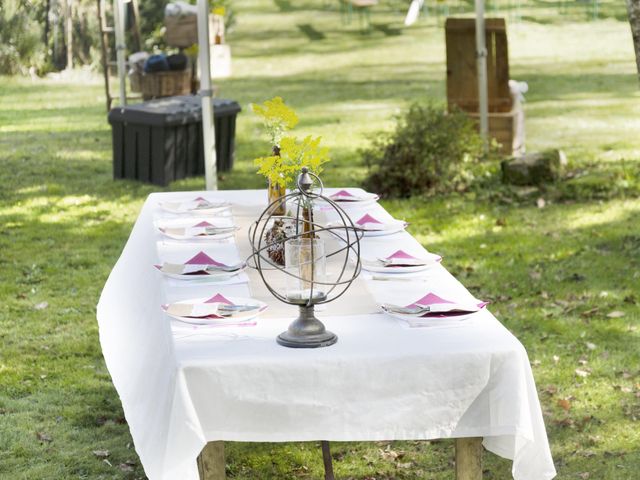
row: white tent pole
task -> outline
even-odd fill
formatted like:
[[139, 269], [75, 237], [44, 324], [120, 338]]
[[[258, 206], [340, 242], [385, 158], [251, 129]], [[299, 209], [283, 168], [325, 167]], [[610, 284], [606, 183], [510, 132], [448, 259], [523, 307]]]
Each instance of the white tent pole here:
[[125, 62], [125, 49], [126, 49], [124, 28], [125, 18], [124, 0], [113, 0], [114, 24], [115, 32], [117, 69], [119, 81], [119, 92], [120, 106], [125, 106], [126, 104]]
[[200, 73], [200, 81], [201, 89], [199, 93], [202, 101], [202, 120], [205, 168], [205, 186], [206, 190], [217, 190], [217, 170], [215, 144], [215, 136], [214, 115], [212, 103], [212, 94], [210, 64], [209, 31], [209, 9], [208, 0], [197, 0], [197, 19]]
[[488, 93], [487, 70], [487, 55], [484, 14], [484, 0], [475, 0], [476, 20], [476, 43], [477, 65], [478, 89], [480, 124], [480, 134], [485, 144], [485, 149], [488, 145]]

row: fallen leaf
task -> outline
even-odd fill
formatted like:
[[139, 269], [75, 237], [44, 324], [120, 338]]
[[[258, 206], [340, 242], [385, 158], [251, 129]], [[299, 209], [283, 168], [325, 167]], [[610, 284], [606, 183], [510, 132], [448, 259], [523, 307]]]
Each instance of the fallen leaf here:
[[569, 411], [571, 407], [571, 403], [568, 399], [564, 398], [566, 399], [559, 399], [557, 402], [558, 406], [560, 406], [563, 410], [568, 411]]
[[530, 271], [529, 274], [530, 278], [534, 280], [540, 280], [542, 275], [541, 274], [540, 272], [536, 271]]
[[49, 435], [43, 432], [36, 432], [36, 436], [39, 441], [41, 442], [45, 442], [49, 443], [53, 441], [52, 437]]
[[555, 424], [561, 427], [570, 427], [574, 425], [574, 421], [570, 418], [569, 419], [568, 417], [563, 419], [554, 421]]
[[399, 468], [407, 469], [412, 467], [413, 466], [412, 462], [408, 462], [404, 463], [400, 462], [397, 462], [396, 465]]
[[48, 308], [49, 305], [48, 302], [44, 301], [39, 303], [34, 306], [34, 309], [39, 310], [43, 310], [47, 308]]
[[546, 202], [544, 198], [540, 197], [539, 197], [536, 202], [537, 207], [541, 209], [545, 207], [546, 206]]
[[126, 463], [122, 463], [118, 465], [118, 467], [119, 469], [124, 472], [133, 472], [134, 470], [134, 468], [130, 465]]
[[586, 480], [590, 478], [590, 473], [588, 472], [581, 472], [583, 473], [579, 473], [579, 477], [583, 480]]
[[585, 378], [589, 376], [590, 374], [590, 372], [585, 369], [576, 369], [575, 372], [576, 375], [580, 377]]
[[595, 314], [599, 311], [599, 307], [595, 307], [581, 313], [581, 316], [586, 317], [591, 316]]
[[553, 385], [548, 385], [543, 391], [548, 394], [551, 395], [555, 395], [553, 394], [557, 393], [557, 387]]
[[108, 450], [94, 450], [92, 453], [98, 458], [105, 458], [109, 457], [110, 453]]
[[587, 349], [591, 350], [595, 350], [596, 349], [596, 345], [595, 344], [590, 342], [586, 342], [586, 345]]
[[609, 318], [621, 318], [621, 317], [625, 316], [625, 312], [619, 311], [613, 311], [605, 315]]

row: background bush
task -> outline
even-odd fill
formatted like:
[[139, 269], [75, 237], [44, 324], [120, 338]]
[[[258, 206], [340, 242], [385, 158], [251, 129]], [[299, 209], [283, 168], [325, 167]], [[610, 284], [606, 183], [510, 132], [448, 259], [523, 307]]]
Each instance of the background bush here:
[[36, 19], [34, 10], [28, 8], [30, 3], [17, 0], [0, 0], [0, 73], [11, 74], [26, 73], [30, 66], [39, 66], [44, 62], [46, 50], [42, 40], [42, 30]]
[[397, 124], [393, 132], [379, 134], [370, 147], [362, 152], [363, 159], [369, 170], [365, 183], [367, 189], [388, 197], [407, 197], [428, 192], [451, 190], [467, 184], [474, 176], [473, 164], [483, 155], [482, 141], [476, 130], [474, 122], [462, 112], [446, 113], [442, 107], [431, 104], [424, 105], [414, 104], [406, 112], [396, 117]]

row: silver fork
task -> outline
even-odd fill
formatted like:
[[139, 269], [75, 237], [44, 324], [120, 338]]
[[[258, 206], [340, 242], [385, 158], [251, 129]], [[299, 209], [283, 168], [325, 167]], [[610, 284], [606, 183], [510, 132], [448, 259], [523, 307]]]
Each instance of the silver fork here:
[[385, 303], [381, 306], [386, 310], [395, 313], [414, 315], [418, 315], [430, 312], [431, 310], [429, 306], [418, 306], [404, 307], [397, 305]]

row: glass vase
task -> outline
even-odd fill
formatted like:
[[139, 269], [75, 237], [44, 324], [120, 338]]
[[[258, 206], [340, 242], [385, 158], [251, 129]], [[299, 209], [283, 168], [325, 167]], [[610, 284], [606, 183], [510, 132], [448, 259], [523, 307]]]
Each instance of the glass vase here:
[[[270, 205], [280, 199], [286, 195], [286, 187], [280, 184], [274, 183], [269, 180], [267, 189], [268, 193], [268, 204]], [[278, 216], [284, 216], [286, 213], [286, 203], [287, 202], [283, 201], [275, 204], [272, 208], [271, 214]]]

